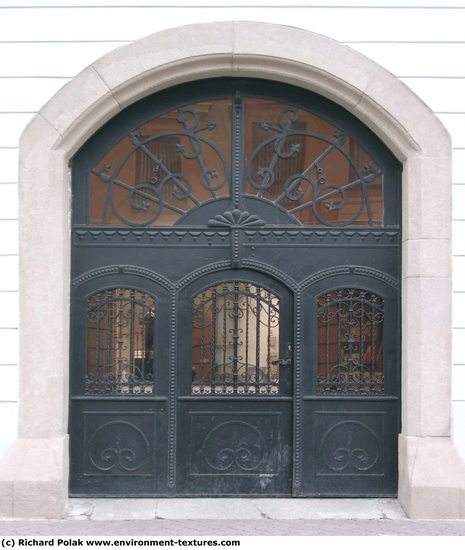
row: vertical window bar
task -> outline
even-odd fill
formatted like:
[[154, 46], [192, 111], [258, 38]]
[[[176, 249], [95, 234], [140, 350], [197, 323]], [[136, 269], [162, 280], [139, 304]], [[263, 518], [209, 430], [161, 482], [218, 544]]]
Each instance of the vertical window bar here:
[[375, 328], [376, 311], [375, 306], [376, 296], [372, 294], [371, 297], [372, 307], [371, 330], [371, 377], [373, 381], [375, 374], [375, 365], [376, 353]]
[[117, 314], [116, 318], [117, 320], [116, 324], [117, 328], [116, 340], [117, 352], [117, 362], [116, 360], [117, 368], [117, 377], [115, 381], [117, 385], [122, 385], [123, 381], [124, 357], [123, 352], [123, 348], [124, 342], [122, 328], [123, 330], [123, 316], [124, 314], [123, 303], [121, 299], [121, 291], [119, 291], [116, 301]]
[[336, 383], [333, 388], [337, 391], [340, 391], [342, 388], [342, 381], [341, 377], [342, 375], [343, 355], [343, 351], [341, 348], [341, 328], [340, 300], [341, 294], [339, 290], [336, 295], [337, 296], [335, 322], [336, 320], [336, 358], [337, 364], [335, 376], [336, 378]]
[[353, 291], [351, 288], [349, 291], [348, 303], [349, 307], [348, 320], [349, 333], [348, 331], [348, 349], [349, 359], [348, 357], [349, 366], [350, 386], [353, 387], [355, 386], [356, 377], [354, 375], [353, 350], [354, 339], [353, 326]]
[[106, 391], [111, 391], [110, 384], [111, 384], [113, 359], [115, 356], [113, 350], [113, 323], [114, 319], [113, 302], [113, 290], [107, 291], [108, 305], [108, 313], [107, 320], [108, 318], [107, 329], [107, 353], [105, 369], [106, 370], [106, 374], [105, 378], [106, 382]]
[[271, 381], [271, 323], [271, 293], [267, 292], [266, 294], [268, 302], [267, 332], [267, 373], [266, 382], [269, 388]]
[[246, 295], [245, 308], [245, 375], [244, 380], [246, 388], [251, 381], [250, 379], [249, 368], [249, 303], [250, 285], [246, 283], [245, 288]]
[[225, 389], [226, 375], [226, 369], [227, 347], [227, 316], [228, 294], [228, 287], [226, 283], [223, 286], [223, 345], [223, 349], [222, 384], [223, 390]]
[[360, 335], [360, 361], [359, 359], [361, 375], [365, 386], [365, 371], [366, 367], [364, 358], [365, 352], [365, 316], [364, 305], [366, 297], [366, 293], [362, 292], [360, 294], [361, 299], [360, 302], [360, 329], [359, 327]]
[[205, 303], [205, 294], [206, 293], [202, 292], [201, 297], [201, 317], [200, 324], [201, 330], [200, 343], [199, 366], [200, 371], [202, 374], [202, 381], [203, 379], [203, 369], [205, 364], [205, 334], [206, 326]]
[[142, 293], [141, 298], [142, 305], [141, 318], [141, 338], [140, 347], [136, 344], [136, 349], [139, 350], [140, 348], [140, 376], [142, 381], [146, 380], [147, 373], [146, 372], [146, 355], [147, 351], [146, 344], [146, 334], [147, 326], [152, 330], [151, 318], [149, 309], [147, 307], [147, 297], [145, 293]]
[[[135, 377], [137, 382], [138, 375], [136, 370], [135, 355], [135, 326], [136, 320], [135, 313], [135, 305], [136, 301], [135, 296], [135, 290], [131, 289], [129, 292], [129, 299], [130, 297], [129, 306], [129, 332], [129, 346], [128, 371], [128, 376], [129, 388], [131, 391], [131, 384], [134, 380]], [[123, 309], [125, 302], [121, 301]], [[124, 315], [124, 308], [123, 313]]]
[[[100, 294], [97, 294], [95, 298], [95, 356], [95, 365], [94, 382], [97, 393], [100, 391], [101, 382], [100, 377], [100, 322], [101, 316], [100, 307]], [[91, 387], [93, 386], [91, 383]]]
[[232, 382], [234, 388], [237, 388], [238, 376], [238, 351], [239, 329], [239, 282], [234, 282], [233, 305], [233, 331], [232, 335], [233, 347], [233, 377]]
[[330, 330], [331, 308], [330, 301], [331, 297], [329, 294], [326, 299], [327, 303], [325, 306], [326, 310], [325, 321], [325, 332], [326, 354], [326, 379], [325, 384], [327, 388], [330, 388], [332, 384], [331, 366], [330, 355], [330, 340], [331, 334]]
[[256, 369], [255, 367], [256, 373], [256, 384], [259, 385], [261, 381], [260, 358], [260, 330], [261, 296], [261, 288], [258, 286], [256, 286], [256, 309], [255, 307], [256, 315]]
[[209, 380], [210, 385], [212, 388], [216, 377], [216, 338], [217, 316], [217, 288], [213, 286], [212, 293], [212, 333], [211, 356], [211, 366]]

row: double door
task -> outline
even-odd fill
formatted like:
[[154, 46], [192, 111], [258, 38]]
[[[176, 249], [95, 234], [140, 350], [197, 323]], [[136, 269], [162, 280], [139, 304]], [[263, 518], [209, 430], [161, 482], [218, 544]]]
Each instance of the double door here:
[[312, 94], [270, 83], [223, 79], [177, 89], [142, 101], [112, 121], [79, 152], [73, 163], [74, 194], [70, 426], [71, 450], [70, 492], [74, 495], [117, 496], [367, 496], [396, 495], [400, 373], [398, 166], [376, 138], [338, 107]]

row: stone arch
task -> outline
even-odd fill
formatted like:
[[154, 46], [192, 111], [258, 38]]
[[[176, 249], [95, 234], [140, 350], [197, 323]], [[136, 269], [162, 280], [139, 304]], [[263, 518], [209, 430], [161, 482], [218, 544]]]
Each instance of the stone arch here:
[[[465, 494], [465, 470], [450, 440], [450, 144], [447, 132], [428, 107], [392, 74], [355, 51], [328, 38], [296, 28], [252, 22], [227, 22], [192, 25], [160, 32], [120, 48], [99, 59], [61, 89], [37, 114], [22, 136], [20, 146], [20, 206], [21, 372], [19, 437], [0, 473], [5, 496], [0, 515], [61, 517], [67, 496], [68, 459], [67, 455], [70, 255], [69, 192], [68, 162], [81, 145], [110, 118], [130, 104], [149, 94], [187, 81], [218, 76], [258, 77], [289, 83], [318, 93], [341, 105], [365, 123], [403, 163], [403, 381], [403, 408], [399, 458], [400, 467], [399, 500], [412, 517], [460, 517], [460, 501]], [[35, 464], [34, 476], [27, 464]]]

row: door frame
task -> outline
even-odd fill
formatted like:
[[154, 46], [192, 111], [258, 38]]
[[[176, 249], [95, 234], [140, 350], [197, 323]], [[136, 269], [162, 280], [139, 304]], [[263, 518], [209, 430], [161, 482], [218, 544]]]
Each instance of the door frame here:
[[[372, 129], [403, 164], [403, 216], [402, 431], [399, 442], [399, 500], [411, 517], [461, 517], [460, 499], [465, 497], [465, 481], [457, 486], [458, 471], [465, 472], [465, 466], [453, 446], [450, 436], [451, 309], [450, 274], [451, 147], [448, 133], [426, 105], [390, 73], [353, 50], [321, 35], [295, 28], [253, 22], [226, 22], [191, 25], [158, 33], [118, 49], [92, 64], [64, 87], [42, 108], [23, 134], [20, 145], [20, 255], [21, 367], [19, 436], [1, 473], [8, 489], [2, 515], [60, 517], [67, 501], [68, 453], [69, 306], [70, 248], [68, 161], [80, 147], [103, 124], [128, 105], [149, 94], [190, 80], [221, 76], [249, 76], [285, 82], [319, 93], [344, 107]], [[38, 465], [34, 478], [27, 469], [13, 467], [26, 457]], [[182, 50], [169, 46], [172, 42], [185, 44]], [[42, 483], [40, 492], [35, 490], [38, 475]], [[43, 400], [52, 393], [54, 399]]]

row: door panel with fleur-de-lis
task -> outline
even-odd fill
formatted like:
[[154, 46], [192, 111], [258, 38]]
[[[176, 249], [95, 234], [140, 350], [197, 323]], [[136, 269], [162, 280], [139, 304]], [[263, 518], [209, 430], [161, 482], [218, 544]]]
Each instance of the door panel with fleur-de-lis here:
[[397, 434], [399, 427], [399, 389], [400, 165], [376, 136], [348, 112], [318, 95], [283, 84], [250, 79], [217, 78], [175, 87], [144, 99], [122, 111], [90, 138], [73, 159], [71, 406], [71, 493], [75, 495], [216, 496], [392, 495], [396, 493]]

